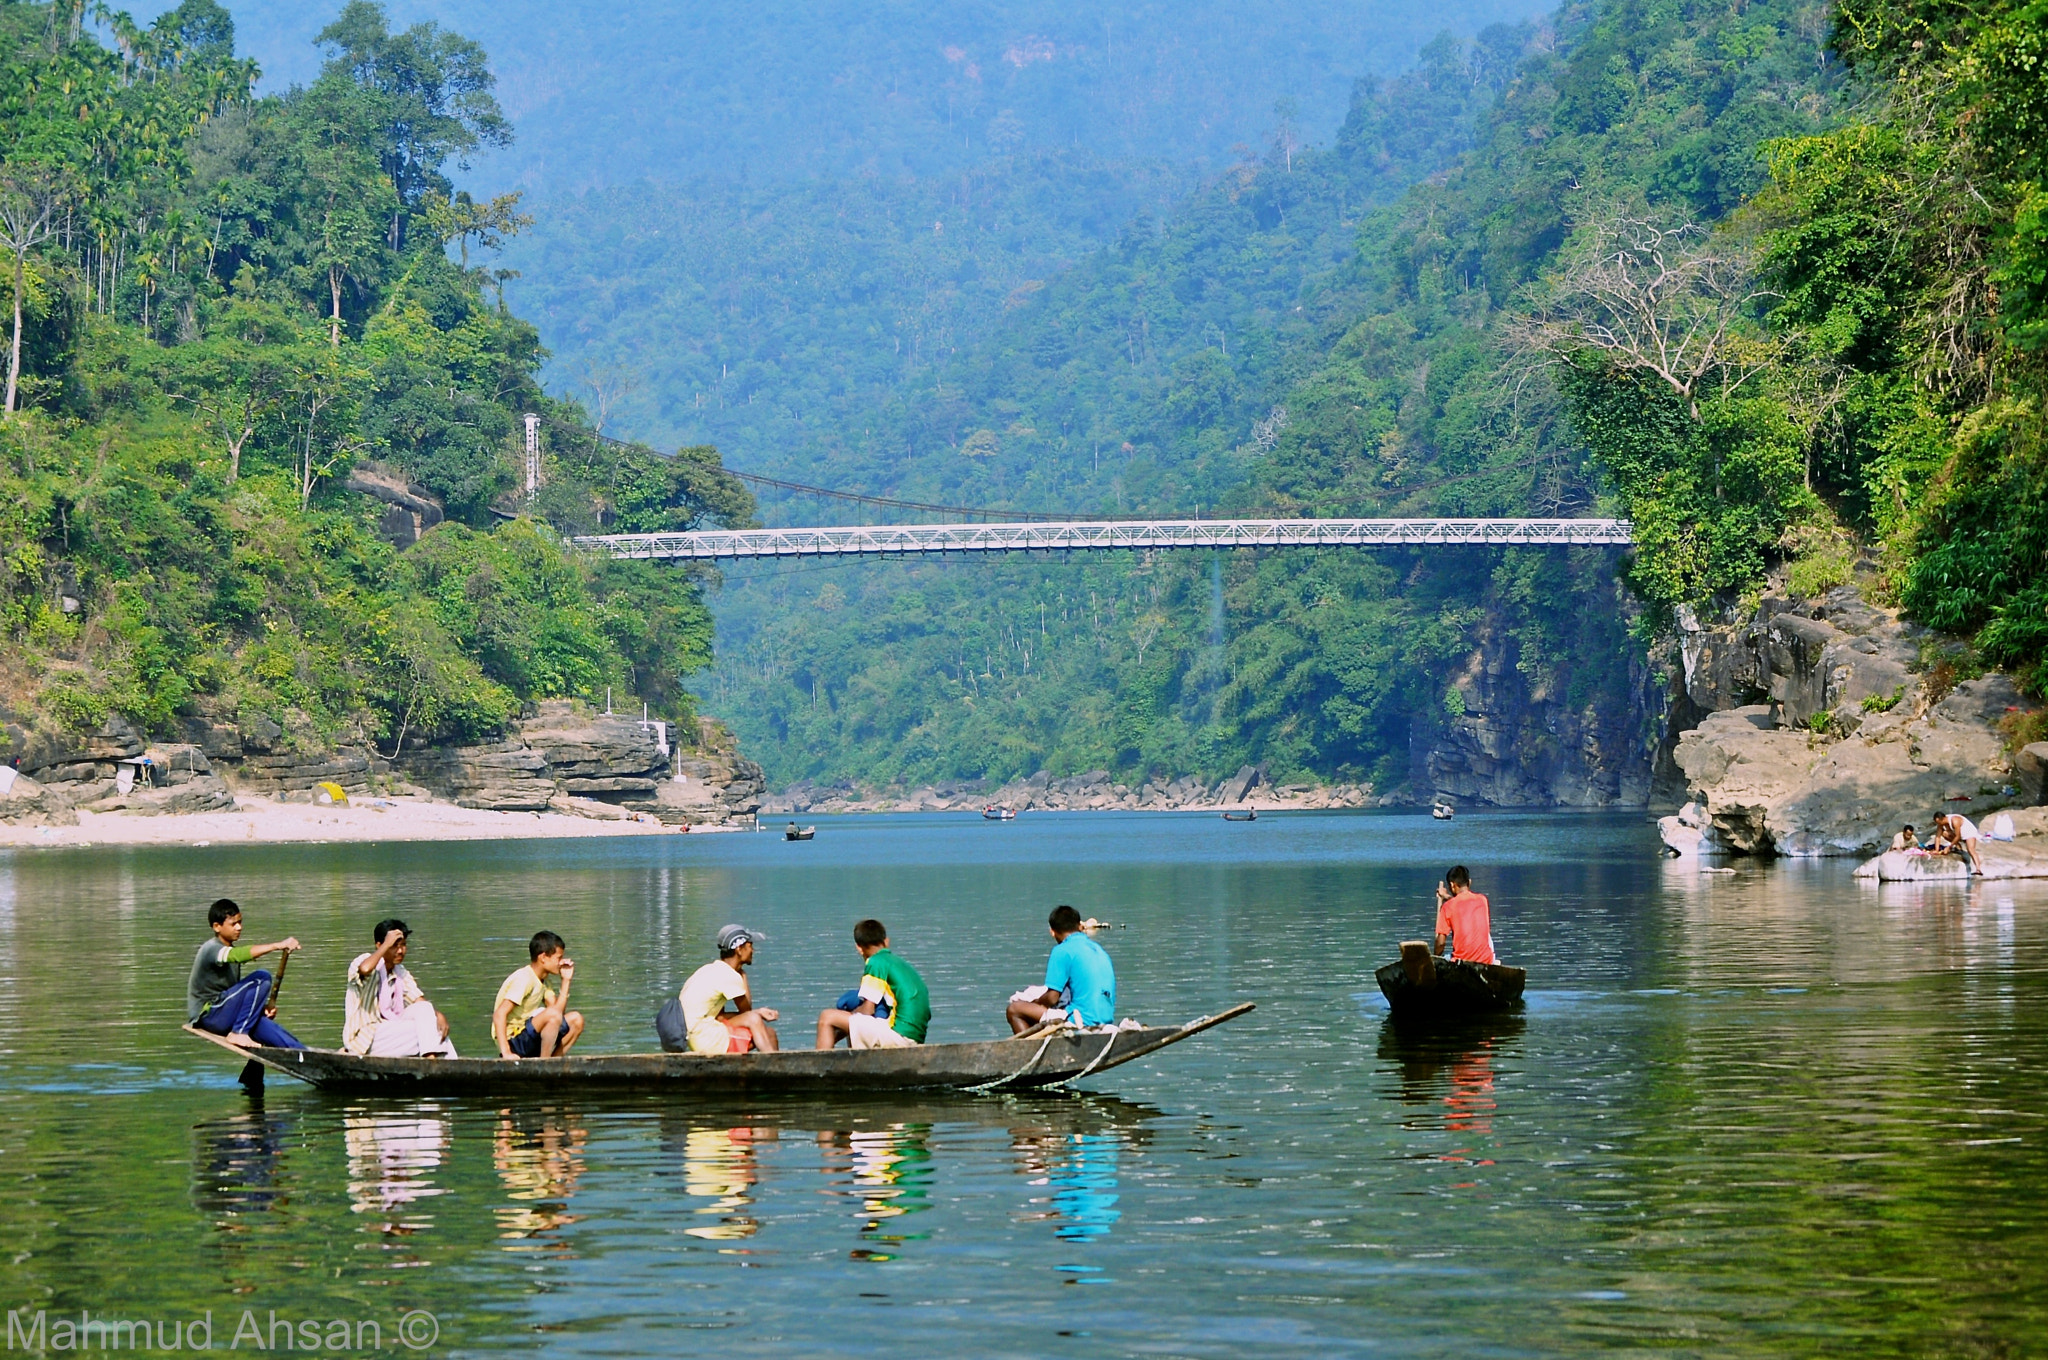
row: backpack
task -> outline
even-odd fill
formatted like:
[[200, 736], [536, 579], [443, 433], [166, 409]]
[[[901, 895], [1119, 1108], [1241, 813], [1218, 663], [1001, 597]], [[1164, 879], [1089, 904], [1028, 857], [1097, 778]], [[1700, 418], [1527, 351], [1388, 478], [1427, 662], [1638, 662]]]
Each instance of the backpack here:
[[667, 1052], [688, 1052], [688, 1033], [683, 1010], [679, 996], [671, 996], [655, 1017], [655, 1026], [662, 1049]]

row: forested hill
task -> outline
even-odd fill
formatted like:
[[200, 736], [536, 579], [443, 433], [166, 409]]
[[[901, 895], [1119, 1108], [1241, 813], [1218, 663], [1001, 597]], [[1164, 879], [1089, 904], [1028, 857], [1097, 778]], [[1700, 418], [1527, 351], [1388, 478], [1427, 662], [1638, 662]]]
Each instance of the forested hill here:
[[[885, 780], [1103, 766], [1133, 775], [1270, 760], [1276, 773], [1456, 781], [1489, 797], [1600, 801], [1628, 794], [1616, 775], [1653, 735], [1639, 700], [1642, 647], [1682, 615], [1732, 612], [1776, 570], [1807, 595], [1845, 580], [1859, 554], [1879, 567], [1876, 588], [1959, 640], [1928, 664], [1951, 675], [2003, 664], [2038, 694], [2048, 647], [2048, 440], [2043, 439], [2048, 240], [2042, 191], [2048, 38], [2041, 9], [1852, 0], [1836, 12], [1790, 3], [1688, 8], [1616, 1], [1567, 7], [1522, 60], [1458, 163], [1358, 224], [1355, 255], [1300, 282], [1295, 317], [1248, 344], [1213, 324], [1232, 307], [1257, 316], [1263, 274], [1229, 269], [1263, 233], [1225, 209], [1321, 169], [1267, 159], [1146, 242], [1136, 238], [1040, 292], [901, 412], [885, 439], [845, 437], [898, 487], [1015, 504], [1077, 486], [1121, 507], [1190, 510], [1189, 499], [1314, 511], [1625, 512], [1641, 538], [1621, 575], [1595, 555], [1429, 553], [1060, 567], [1037, 563], [781, 577], [727, 595], [732, 632], [715, 697], [783, 766]], [[1110, 485], [1071, 437], [1108, 415]]]
[[323, 62], [310, 83], [258, 98], [229, 14], [210, 0], [189, 0], [144, 26], [118, 13], [13, 1], [0, 4], [0, 226], [4, 233], [9, 350], [0, 456], [0, 719], [88, 732], [116, 713], [160, 736], [197, 714], [275, 722], [297, 744], [489, 737], [534, 699], [621, 691], [687, 717], [682, 677], [708, 660], [712, 624], [689, 575], [567, 555], [549, 525], [747, 523], [753, 503], [708, 449], [673, 457], [558, 438], [543, 499], [531, 507], [518, 495], [525, 411], [574, 431], [584, 412], [541, 393], [537, 332], [505, 307], [489, 248], [527, 224], [515, 198], [476, 202], [448, 178], [464, 158], [511, 139], [482, 47], [431, 24], [394, 33], [375, 5], [351, 3], [318, 35]]

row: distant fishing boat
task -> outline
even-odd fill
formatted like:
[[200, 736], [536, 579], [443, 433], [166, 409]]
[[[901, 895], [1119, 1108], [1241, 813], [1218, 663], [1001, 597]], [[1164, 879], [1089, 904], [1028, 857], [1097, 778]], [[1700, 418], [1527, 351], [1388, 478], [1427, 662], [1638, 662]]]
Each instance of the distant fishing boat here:
[[327, 1090], [365, 1092], [408, 1098], [449, 1095], [507, 1096], [525, 1094], [554, 1099], [573, 1091], [657, 1090], [671, 1093], [804, 1092], [834, 1095], [920, 1089], [1033, 1089], [1091, 1076], [1145, 1056], [1253, 1010], [1253, 1002], [1177, 1026], [1094, 1031], [1059, 1028], [995, 1040], [886, 1049], [791, 1050], [714, 1055], [663, 1052], [512, 1060], [493, 1058], [378, 1058], [325, 1049], [244, 1048], [188, 1025], [185, 1031], [265, 1068]]
[[1439, 799], [1433, 805], [1431, 809], [1431, 816], [1438, 820], [1452, 820], [1455, 815], [1455, 809], [1446, 801]]
[[784, 836], [785, 841], [808, 841], [814, 838], [816, 831], [815, 825], [800, 828], [792, 822], [785, 831]]
[[1232, 811], [1227, 811], [1222, 814], [1223, 820], [1234, 822], [1248, 822], [1255, 821], [1258, 813], [1254, 809], [1240, 812]]
[[989, 820], [1003, 821], [1016, 820], [1017, 812], [1012, 808], [996, 805], [989, 805], [983, 809], [981, 814], [983, 818]]
[[1434, 955], [1426, 942], [1408, 941], [1401, 944], [1401, 958], [1376, 970], [1376, 979], [1396, 1018], [1451, 1019], [1505, 1010], [1521, 1002], [1526, 981], [1526, 969], [1498, 964], [1481, 964]]

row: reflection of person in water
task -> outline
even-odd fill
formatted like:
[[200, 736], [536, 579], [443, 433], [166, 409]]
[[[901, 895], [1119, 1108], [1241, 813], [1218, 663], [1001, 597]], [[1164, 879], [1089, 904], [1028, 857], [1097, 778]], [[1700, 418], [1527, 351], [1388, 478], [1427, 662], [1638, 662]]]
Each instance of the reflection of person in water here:
[[[928, 1209], [931, 1176], [930, 1124], [894, 1124], [875, 1128], [821, 1131], [817, 1138], [830, 1164], [842, 1163], [850, 1173], [848, 1193], [859, 1201], [858, 1213], [865, 1220], [860, 1234], [866, 1241], [893, 1246], [929, 1236], [904, 1232], [900, 1227], [883, 1233], [884, 1222]], [[895, 1253], [864, 1248], [852, 1251], [853, 1259], [880, 1261], [895, 1260]]]
[[517, 1203], [496, 1209], [501, 1239], [538, 1240], [538, 1246], [509, 1246], [509, 1250], [568, 1250], [565, 1243], [548, 1240], [578, 1219], [565, 1211], [586, 1169], [582, 1153], [588, 1134], [574, 1115], [555, 1111], [501, 1110], [494, 1142], [494, 1163], [509, 1198]]
[[243, 1215], [266, 1211], [281, 1192], [278, 1187], [279, 1153], [286, 1140], [287, 1121], [282, 1115], [267, 1114], [261, 1099], [255, 1099], [246, 1110], [223, 1119], [202, 1122], [193, 1126], [195, 1145], [192, 1198], [199, 1211], [213, 1217], [224, 1230], [243, 1231], [233, 1221]]
[[349, 1195], [354, 1213], [377, 1215], [376, 1230], [388, 1234], [409, 1234], [432, 1226], [431, 1217], [399, 1213], [405, 1206], [446, 1192], [433, 1184], [428, 1174], [440, 1167], [449, 1144], [448, 1122], [437, 1116], [420, 1117], [351, 1114], [344, 1119], [344, 1136], [349, 1165]]
[[684, 1136], [683, 1148], [686, 1194], [711, 1201], [693, 1208], [697, 1215], [717, 1216], [717, 1222], [692, 1225], [684, 1229], [686, 1235], [709, 1241], [737, 1241], [758, 1233], [761, 1223], [747, 1212], [755, 1203], [748, 1193], [760, 1180], [755, 1144], [776, 1140], [779, 1131], [772, 1128], [727, 1127], [691, 1127]]
[[1063, 1241], [1084, 1241], [1108, 1235], [1122, 1213], [1116, 1209], [1121, 1138], [1118, 1132], [1057, 1134], [1036, 1130], [1012, 1130], [1013, 1144], [1031, 1184], [1052, 1187], [1052, 1195], [1031, 1198], [1030, 1203], [1050, 1207], [1024, 1214], [1023, 1219], [1055, 1222], [1055, 1236]]

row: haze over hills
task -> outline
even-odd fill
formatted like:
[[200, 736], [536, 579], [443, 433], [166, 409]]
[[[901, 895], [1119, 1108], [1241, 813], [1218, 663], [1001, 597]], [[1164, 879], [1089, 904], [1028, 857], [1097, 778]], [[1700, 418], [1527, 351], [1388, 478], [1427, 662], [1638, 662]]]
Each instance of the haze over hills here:
[[[1076, 0], [995, 0], [937, 5], [909, 0], [760, 0], [744, 5], [634, 1], [601, 6], [545, 4], [537, 0], [396, 0], [387, 7], [394, 27], [429, 19], [481, 42], [491, 55], [499, 100], [520, 132], [514, 146], [477, 161], [474, 188], [522, 187], [538, 197], [642, 179], [690, 181], [707, 175], [757, 180], [852, 174], [937, 174], [1013, 152], [1071, 151], [1088, 157], [1220, 166], [1271, 129], [1275, 102], [1292, 99], [1300, 125], [1323, 137], [1342, 119], [1355, 78], [1400, 72], [1439, 31], [1469, 34], [1493, 22], [1529, 19], [1545, 8], [1528, 0], [1296, 0], [1284, 5], [1242, 0], [1140, 0], [1108, 7]], [[321, 59], [310, 41], [341, 7], [341, 0], [251, 0], [234, 6], [239, 51], [260, 61], [267, 91], [312, 79]], [[144, 18], [170, 6], [154, 0], [135, 11]]]

